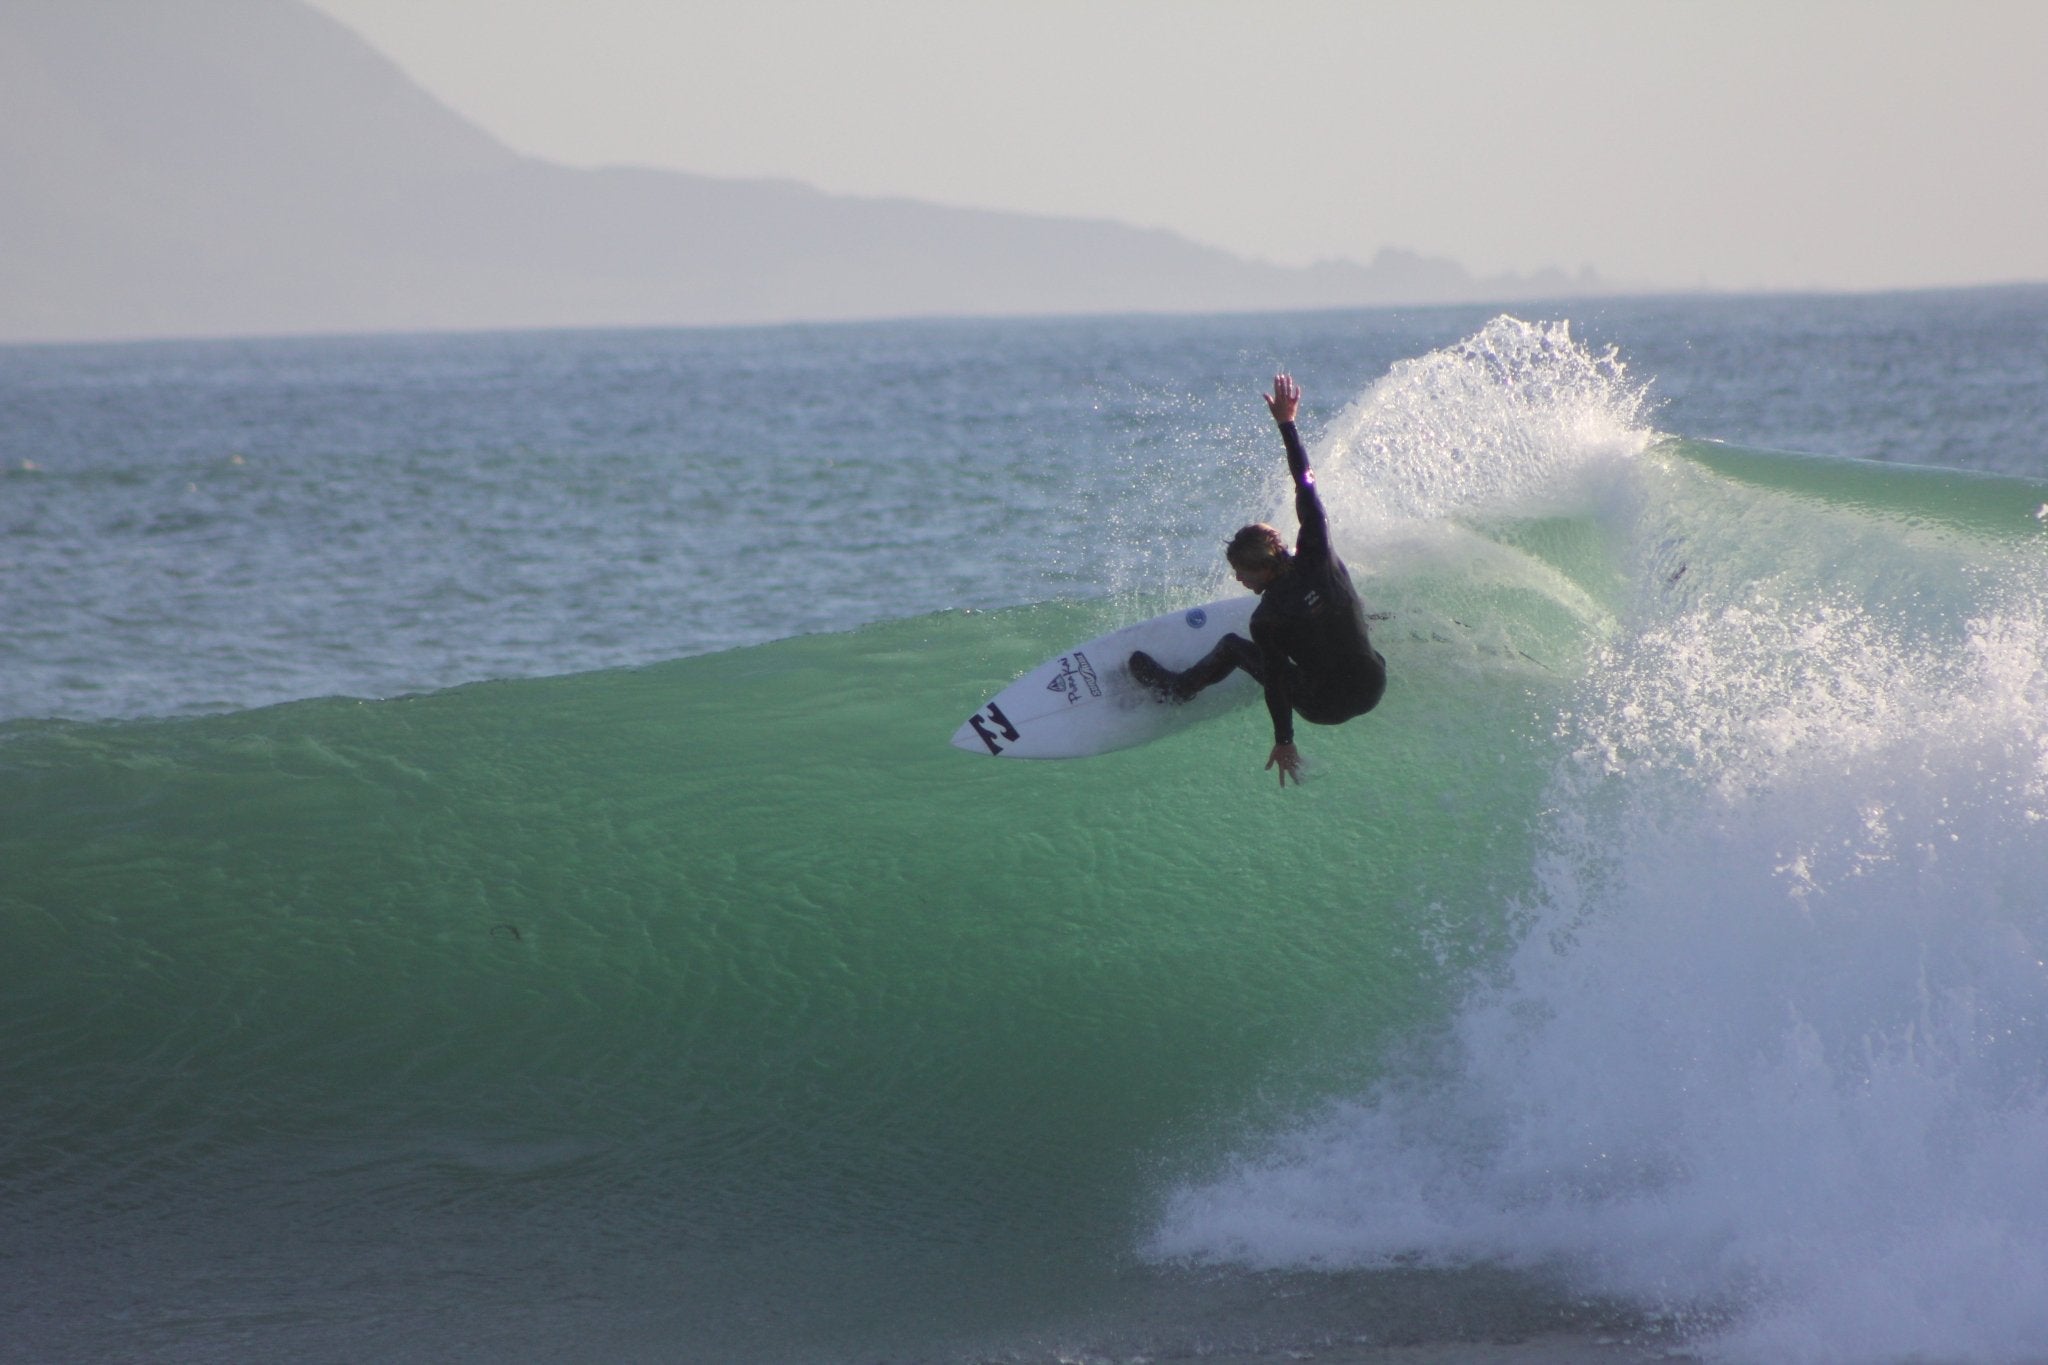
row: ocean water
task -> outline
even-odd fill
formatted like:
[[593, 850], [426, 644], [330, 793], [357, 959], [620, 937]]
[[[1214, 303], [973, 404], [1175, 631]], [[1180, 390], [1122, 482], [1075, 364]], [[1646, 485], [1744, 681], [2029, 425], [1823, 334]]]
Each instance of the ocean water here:
[[[2048, 1358], [2048, 529], [2048, 289], [1887, 296], [1606, 301], [1528, 309], [285, 341], [0, 349], [0, 918], [0, 1360], [1017, 1361], [1595, 1337], [1722, 1361], [2018, 1361]], [[1305, 383], [1304, 430], [1393, 679], [1372, 717], [1304, 735], [1310, 783], [1273, 788], [1257, 706], [1099, 761], [1006, 765], [948, 748], [957, 721], [1032, 663], [1122, 620], [1221, 593], [1220, 543], [1241, 520], [1284, 514], [1284, 472], [1258, 387], [1283, 365]]]

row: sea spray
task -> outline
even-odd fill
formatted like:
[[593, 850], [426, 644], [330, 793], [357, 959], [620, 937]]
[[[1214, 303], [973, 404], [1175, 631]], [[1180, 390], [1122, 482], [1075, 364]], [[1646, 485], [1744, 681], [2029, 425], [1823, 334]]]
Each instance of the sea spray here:
[[1531, 500], [1558, 507], [1574, 497], [1579, 472], [1640, 453], [1651, 440], [1649, 386], [1631, 377], [1616, 350], [1593, 351], [1575, 340], [1567, 322], [1537, 323], [1503, 314], [1458, 344], [1399, 362], [1333, 419], [1318, 450], [1325, 497], [1388, 517], [1425, 520], [1510, 510], [1527, 515]]
[[[2048, 1339], [2048, 937], [2048, 849], [2039, 836], [2048, 793], [2048, 627], [2023, 586], [2039, 580], [2041, 543], [2003, 530], [1931, 534], [1845, 503], [1771, 500], [1760, 518], [1728, 514], [1761, 501], [1660, 460], [1637, 471], [1660, 487], [1647, 520], [1614, 528], [1644, 575], [1621, 632], [1596, 651], [1557, 725], [1558, 750], [1529, 891], [1509, 908], [1516, 947], [1480, 972], [1439, 1036], [1359, 1098], [1334, 1105], [1174, 1195], [1150, 1245], [1154, 1255], [1270, 1267], [1491, 1263], [1540, 1268], [1670, 1318], [1728, 1360], [2019, 1359]], [[1721, 548], [1738, 566], [1771, 556], [1766, 537], [1797, 518], [1808, 539], [1768, 577], [1750, 579], [1704, 552]], [[1800, 576], [1802, 555], [1834, 570]]]

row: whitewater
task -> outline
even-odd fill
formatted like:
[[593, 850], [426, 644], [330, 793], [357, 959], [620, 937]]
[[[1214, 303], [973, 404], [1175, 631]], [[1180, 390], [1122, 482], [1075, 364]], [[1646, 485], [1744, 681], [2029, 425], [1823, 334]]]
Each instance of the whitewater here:
[[[1736, 1360], [2031, 1359], [2048, 1349], [2048, 1110], [2043, 818], [2048, 818], [2048, 701], [2037, 489], [1959, 506], [1938, 477], [1862, 471], [1851, 500], [1809, 495], [1846, 473], [1664, 444], [1600, 478], [1630, 590], [1555, 713], [1529, 886], [1508, 907], [1513, 949], [1480, 967], [1442, 1030], [1405, 1042], [1406, 1065], [1234, 1161], [1227, 1175], [1177, 1191], [1152, 1250], [1268, 1267], [1494, 1263], [1557, 1268], [1579, 1284], [1672, 1314], [1703, 1354]], [[1598, 457], [1601, 440], [1551, 438], [1548, 449]], [[1769, 472], [1771, 490], [1725, 476]]]
[[[55, 348], [0, 351], [0, 524], [6, 525], [0, 732], [0, 1113], [0, 1359], [1162, 1360], [1195, 1355], [1448, 1360], [1482, 1344], [1505, 1360], [2024, 1361], [2048, 1356], [2048, 609], [2048, 294], [2018, 290], [1876, 299], [1643, 300], [1526, 319], [1470, 312]], [[1309, 388], [1303, 431], [1394, 681], [1371, 717], [1302, 734], [1308, 785], [1272, 789], [1255, 705], [1142, 749], [1069, 764], [997, 764], [949, 749], [952, 726], [1012, 677], [1078, 638], [1226, 591], [1219, 546], [1242, 519], [1285, 517], [1285, 474], [1257, 390], [1283, 366]]]

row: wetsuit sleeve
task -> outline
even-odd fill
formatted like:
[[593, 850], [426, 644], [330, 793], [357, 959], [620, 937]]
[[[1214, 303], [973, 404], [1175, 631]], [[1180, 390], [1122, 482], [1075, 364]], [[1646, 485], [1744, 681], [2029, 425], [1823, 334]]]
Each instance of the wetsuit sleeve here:
[[1252, 626], [1253, 641], [1261, 652], [1264, 670], [1263, 689], [1265, 702], [1273, 725], [1275, 745], [1293, 742], [1293, 713], [1289, 688], [1288, 660], [1279, 639], [1280, 627], [1272, 622], [1259, 620], [1255, 616]]
[[1300, 529], [1296, 550], [1297, 556], [1312, 560], [1328, 560], [1330, 553], [1327, 519], [1315, 487], [1315, 479], [1296, 426], [1292, 421], [1279, 424], [1286, 451], [1289, 470], [1295, 489], [1295, 503]]

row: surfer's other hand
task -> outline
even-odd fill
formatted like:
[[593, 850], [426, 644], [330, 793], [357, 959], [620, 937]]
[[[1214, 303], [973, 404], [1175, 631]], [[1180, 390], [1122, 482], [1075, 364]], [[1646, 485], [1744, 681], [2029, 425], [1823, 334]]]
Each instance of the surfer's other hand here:
[[1278, 768], [1280, 786], [1284, 789], [1290, 776], [1298, 787], [1301, 783], [1301, 768], [1302, 760], [1298, 750], [1292, 742], [1274, 744], [1265, 766], [1268, 771]]

